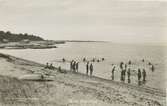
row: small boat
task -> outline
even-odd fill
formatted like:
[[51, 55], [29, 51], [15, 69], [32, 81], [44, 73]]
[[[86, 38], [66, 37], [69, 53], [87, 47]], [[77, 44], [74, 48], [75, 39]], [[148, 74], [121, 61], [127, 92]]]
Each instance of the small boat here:
[[19, 79], [23, 80], [36, 81], [53, 81], [54, 80], [54, 76], [50, 76], [42, 74], [26, 74], [28, 75], [24, 75], [19, 78]]

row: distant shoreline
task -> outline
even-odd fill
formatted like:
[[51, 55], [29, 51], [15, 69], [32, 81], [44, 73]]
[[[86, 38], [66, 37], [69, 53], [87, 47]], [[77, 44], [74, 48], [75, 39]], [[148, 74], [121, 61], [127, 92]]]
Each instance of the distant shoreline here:
[[162, 46], [166, 47], [167, 46], [166, 44], [152, 43], [120, 43], [109, 41], [101, 41], [85, 40], [45, 40], [41, 41], [31, 41], [25, 42], [27, 41], [14, 42], [10, 42], [4, 43], [0, 42], [0, 49], [46, 49], [57, 48], [56, 44], [64, 44], [69, 42], [84, 43], [107, 43], [126, 45], [138, 45], [153, 46]]
[[0, 43], [0, 49], [46, 49], [53, 48], [57, 48], [56, 44], [63, 44], [66, 42], [60, 41], [55, 41], [49, 40], [45, 40], [43, 41], [36, 41], [22, 42], [24, 41], [18, 42], [14, 42]]
[[[65, 42], [109, 42], [107, 41], [98, 41], [86, 40], [64, 40]], [[62, 40], [62, 41], [63, 41], [63, 40]]]

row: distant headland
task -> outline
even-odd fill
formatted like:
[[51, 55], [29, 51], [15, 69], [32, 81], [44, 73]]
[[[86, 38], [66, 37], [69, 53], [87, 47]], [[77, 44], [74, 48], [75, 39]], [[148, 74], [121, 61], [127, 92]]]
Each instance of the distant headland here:
[[29, 49], [27, 48], [32, 49], [45, 49], [52, 48], [56, 48], [58, 47], [54, 45], [57, 44], [63, 44], [66, 42], [62, 41], [46, 40], [41, 37], [31, 34], [23, 33], [25, 34], [20, 33], [20, 34], [11, 33], [10, 31], [4, 32], [5, 31], [0, 31], [0, 48], [3, 49]]

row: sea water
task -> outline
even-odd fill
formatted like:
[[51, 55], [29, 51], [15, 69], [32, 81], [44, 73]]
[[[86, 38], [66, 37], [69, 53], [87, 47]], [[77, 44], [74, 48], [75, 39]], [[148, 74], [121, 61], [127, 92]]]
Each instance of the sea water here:
[[[79, 72], [84, 73], [86, 73], [86, 63], [82, 62], [83, 58], [85, 58], [90, 61], [94, 58], [100, 60], [100, 62], [92, 62], [94, 67], [93, 75], [96, 76], [107, 79], [111, 79], [111, 73], [113, 66], [116, 66], [115, 76], [114, 80], [116, 81], [120, 81], [120, 71], [119, 66], [120, 62], [128, 63], [129, 60], [132, 60], [132, 65], [128, 67], [134, 70], [135, 70], [131, 76], [131, 84], [137, 84], [137, 70], [138, 68], [142, 69], [146, 69], [147, 75], [146, 80], [147, 80], [145, 85], [143, 86], [148, 86], [154, 88], [160, 89], [161, 90], [165, 90], [166, 78], [165, 80], [166, 71], [166, 67], [167, 58], [165, 52], [166, 54], [166, 46], [153, 45], [135, 44], [116, 44], [108, 42], [68, 42], [65, 44], [61, 44], [57, 45], [58, 47], [59, 48], [47, 49], [0, 49], [0, 52], [12, 55], [18, 57], [30, 60], [44, 64], [49, 63], [53, 63], [53, 65], [57, 67], [60, 66], [65, 69], [70, 70], [70, 60], [74, 60], [79, 62]], [[155, 70], [153, 73], [150, 69], [150, 65], [149, 67], [148, 62], [150, 62], [155, 66]], [[63, 58], [67, 61], [66, 62], [62, 62], [62, 58]], [[101, 60], [102, 58], [106, 59], [102, 62]], [[142, 59], [146, 60], [144, 61], [146, 62], [142, 62]], [[125, 82], [126, 84], [127, 82], [127, 77]]]

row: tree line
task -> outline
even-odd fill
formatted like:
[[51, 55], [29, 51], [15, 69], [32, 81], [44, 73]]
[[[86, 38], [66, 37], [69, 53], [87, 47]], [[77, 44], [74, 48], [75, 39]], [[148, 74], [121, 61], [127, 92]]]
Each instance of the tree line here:
[[26, 39], [32, 41], [43, 41], [44, 39], [38, 36], [32, 35], [34, 34], [30, 34], [24, 33], [25, 34], [20, 33], [20, 34], [11, 33], [10, 31], [4, 32], [5, 31], [0, 31], [0, 42], [3, 42], [4, 39], [9, 41], [10, 42], [18, 42]]

